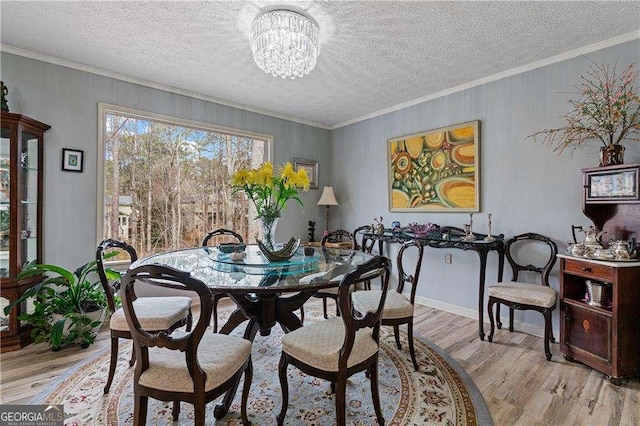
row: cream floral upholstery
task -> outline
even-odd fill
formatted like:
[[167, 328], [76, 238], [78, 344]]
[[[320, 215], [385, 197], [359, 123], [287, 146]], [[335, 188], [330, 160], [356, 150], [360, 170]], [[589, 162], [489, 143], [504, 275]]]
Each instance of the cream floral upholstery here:
[[[316, 368], [326, 371], [338, 371], [339, 352], [345, 340], [344, 324], [341, 318], [334, 317], [322, 322], [305, 326], [285, 335], [282, 341], [282, 350], [297, 359]], [[357, 331], [353, 350], [348, 359], [347, 364], [349, 368], [369, 358], [378, 351], [378, 345], [373, 339], [371, 329], [362, 329]]]
[[[383, 312], [383, 319], [391, 319], [411, 317], [414, 311], [414, 307], [408, 299], [402, 294], [395, 291], [389, 291], [387, 295]], [[381, 295], [381, 290], [372, 290], [370, 291], [354, 292], [352, 296], [353, 304], [355, 309], [360, 312], [369, 312], [375, 310], [378, 305]]]
[[[206, 374], [205, 391], [216, 388], [232, 377], [248, 359], [251, 353], [251, 342], [242, 338], [220, 334], [206, 333], [200, 342], [198, 349], [198, 362]], [[186, 366], [185, 354], [180, 351], [154, 347], [149, 349], [149, 368], [140, 375], [139, 384], [151, 388], [172, 392], [193, 392], [193, 383]]]
[[488, 295], [501, 299], [521, 304], [532, 305], [549, 308], [556, 304], [557, 297], [557, 293], [553, 288], [537, 284], [524, 283], [511, 281], [495, 284], [488, 288]]
[[[191, 307], [191, 297], [173, 296], [171, 297], [143, 297], [136, 299], [133, 303], [135, 310], [142, 327], [147, 330], [164, 330], [168, 329], [174, 324], [187, 316]], [[129, 328], [125, 318], [123, 309], [119, 308], [111, 315], [110, 326], [111, 330], [128, 331]]]

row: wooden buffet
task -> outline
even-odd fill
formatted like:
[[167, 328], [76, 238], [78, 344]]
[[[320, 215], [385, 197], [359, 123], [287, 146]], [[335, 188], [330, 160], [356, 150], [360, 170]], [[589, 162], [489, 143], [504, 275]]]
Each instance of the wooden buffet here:
[[[564, 357], [568, 360], [581, 362], [605, 374], [612, 383], [619, 384], [621, 379], [640, 375], [640, 259], [622, 261], [589, 259], [560, 254], [560, 344]], [[613, 240], [640, 240], [640, 182], [639, 178], [640, 164], [632, 164], [583, 169], [583, 213], [590, 219], [597, 230], [604, 231], [602, 242], [606, 248]], [[588, 303], [586, 296], [588, 279], [604, 287], [608, 296], [603, 302], [595, 304]], [[616, 185], [623, 187], [617, 190]]]

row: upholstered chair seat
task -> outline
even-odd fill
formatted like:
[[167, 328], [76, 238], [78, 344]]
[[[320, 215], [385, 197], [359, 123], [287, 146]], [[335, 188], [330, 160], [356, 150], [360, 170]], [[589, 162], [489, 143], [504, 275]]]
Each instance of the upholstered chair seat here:
[[[241, 338], [220, 334], [212, 334], [208, 333], [202, 336], [197, 355], [199, 365], [206, 374], [204, 390], [209, 391], [220, 386], [232, 377], [247, 361], [251, 354], [251, 342]], [[193, 380], [189, 374], [186, 364], [184, 352], [156, 347], [149, 347], [149, 367], [140, 375], [138, 383], [143, 386], [168, 392], [183, 392], [190, 393], [194, 392]], [[178, 337], [183, 333], [175, 332], [173, 336]]]
[[525, 305], [533, 305], [546, 308], [550, 308], [556, 304], [557, 300], [557, 291], [553, 288], [536, 284], [517, 282], [512, 281], [495, 284], [489, 287], [488, 292], [489, 296]]
[[[344, 343], [345, 337], [344, 322], [338, 317], [333, 317], [325, 321], [308, 325], [286, 335], [282, 338], [282, 351], [314, 368], [326, 371], [338, 372], [339, 352]], [[354, 347], [347, 361], [347, 367], [351, 367], [373, 356], [378, 350], [378, 345], [373, 338], [372, 329], [361, 329], [356, 332]]]
[[[166, 330], [171, 328], [171, 326], [183, 319], [191, 307], [192, 298], [179, 296], [174, 296], [170, 297], [143, 297], [136, 299], [133, 303], [134, 308], [143, 327], [149, 330]], [[118, 308], [112, 315], [110, 321], [110, 330], [129, 331], [128, 325], [122, 308]]]
[[[391, 290], [387, 295], [383, 313], [383, 319], [396, 319], [409, 317], [413, 316], [414, 310], [414, 306], [405, 295]], [[380, 290], [355, 292], [352, 296], [354, 307], [357, 311], [362, 312], [370, 311], [374, 309], [380, 299], [381, 294]]]

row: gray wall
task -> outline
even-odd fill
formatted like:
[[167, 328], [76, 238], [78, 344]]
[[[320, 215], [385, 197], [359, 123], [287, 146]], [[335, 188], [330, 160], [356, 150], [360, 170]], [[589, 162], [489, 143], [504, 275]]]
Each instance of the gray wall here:
[[[96, 236], [97, 177], [96, 173], [98, 122], [97, 104], [101, 102], [232, 128], [272, 135], [274, 139], [274, 162], [279, 165], [293, 157], [318, 160], [320, 165], [319, 188], [302, 194], [304, 209], [294, 202], [290, 202], [278, 227], [278, 237], [284, 238], [293, 235], [305, 238], [308, 220], [323, 221], [324, 210], [316, 205], [322, 187], [329, 178], [326, 166], [329, 162], [329, 131], [321, 129], [146, 87], [2, 52], [1, 57], [1, 80], [9, 87], [8, 104], [11, 112], [23, 114], [53, 126], [45, 135], [44, 206], [44, 261], [71, 267], [76, 267], [92, 259], [97, 245]], [[84, 150], [85, 170], [82, 174], [61, 171], [61, 148], [72, 148]]]
[[[341, 226], [349, 230], [372, 222], [373, 217], [383, 216], [386, 226], [396, 219], [404, 225], [412, 222], [459, 226], [469, 221], [469, 215], [461, 213], [390, 213], [388, 206], [386, 139], [473, 120], [481, 120], [480, 161], [481, 212], [474, 215], [474, 229], [484, 234], [487, 230], [487, 213], [492, 213], [493, 233], [502, 233], [508, 237], [525, 232], [538, 232], [553, 238], [562, 251], [571, 237], [571, 224], [589, 225], [590, 221], [583, 215], [581, 208], [581, 168], [597, 166], [599, 145], [595, 143], [558, 156], [540, 143], [534, 143], [526, 136], [545, 128], [561, 126], [564, 122], [558, 117], [570, 110], [567, 101], [590, 64], [585, 58], [579, 57], [500, 80], [332, 131], [333, 159], [332, 182], [340, 205], [331, 211]], [[453, 264], [444, 264], [445, 249], [426, 249], [419, 296], [473, 310], [477, 309], [478, 256], [474, 253], [453, 250]], [[638, 40], [588, 54], [589, 58], [598, 63], [618, 63], [624, 66], [640, 60]], [[640, 143], [626, 143], [625, 163], [640, 162]], [[516, 319], [542, 325], [542, 315], [531, 313], [517, 313]], [[489, 256], [488, 282], [496, 279], [497, 271], [494, 253]], [[557, 264], [552, 277], [552, 287], [558, 288]], [[509, 278], [512, 271], [507, 267], [504, 275]], [[553, 322], [558, 327], [557, 316]]]
[[[568, 111], [567, 99], [580, 78], [589, 68], [589, 62], [580, 57], [514, 76], [328, 132], [320, 129], [41, 62], [2, 52], [1, 74], [10, 91], [8, 98], [11, 111], [27, 115], [52, 126], [46, 135], [45, 166], [45, 241], [44, 260], [72, 267], [92, 258], [95, 247], [96, 208], [97, 102], [103, 102], [228, 127], [274, 135], [274, 162], [280, 163], [294, 157], [318, 160], [320, 164], [319, 189], [303, 194], [304, 209], [291, 202], [278, 229], [278, 236], [298, 235], [305, 238], [307, 220], [316, 220], [320, 231], [324, 226], [324, 208], [316, 206], [323, 185], [333, 185], [340, 205], [331, 208], [331, 228], [341, 227], [350, 230], [362, 224], [370, 224], [374, 216], [383, 216], [387, 226], [394, 220], [460, 226], [468, 221], [468, 213], [389, 213], [386, 162], [388, 138], [473, 120], [481, 120], [481, 213], [474, 215], [474, 230], [486, 232], [486, 213], [493, 213], [493, 231], [508, 236], [530, 231], [549, 235], [563, 249], [572, 224], [588, 225], [589, 221], [581, 212], [581, 168], [596, 166], [599, 146], [593, 143], [559, 157], [541, 144], [525, 137], [544, 128], [562, 125], [561, 115]], [[444, 250], [427, 249], [422, 272], [422, 287], [417, 291], [420, 297], [451, 305], [472, 314], [477, 310], [477, 254], [453, 250], [453, 265], [444, 264]], [[638, 41], [634, 41], [588, 54], [594, 62], [627, 64], [640, 60]], [[62, 147], [85, 150], [85, 173], [61, 172], [60, 167]], [[640, 162], [640, 143], [626, 144], [625, 163]], [[536, 325], [541, 324], [541, 316], [530, 313], [517, 313], [516, 319]], [[495, 254], [489, 256], [488, 282], [496, 277]], [[558, 288], [557, 265], [551, 279], [552, 286]]]

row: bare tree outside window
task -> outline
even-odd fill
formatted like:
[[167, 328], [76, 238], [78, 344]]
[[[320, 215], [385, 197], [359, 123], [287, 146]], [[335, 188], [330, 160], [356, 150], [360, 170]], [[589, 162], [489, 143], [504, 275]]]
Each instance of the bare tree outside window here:
[[254, 168], [268, 160], [268, 141], [240, 134], [203, 129], [108, 112], [105, 116], [104, 165], [104, 238], [118, 238], [134, 246], [140, 256], [198, 245], [207, 232], [222, 227], [235, 230], [250, 242], [254, 242], [260, 231], [252, 206], [243, 194], [232, 195], [230, 184], [231, 176], [240, 168]]

